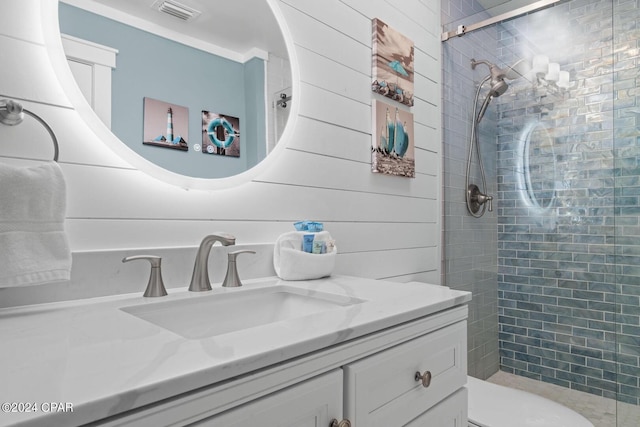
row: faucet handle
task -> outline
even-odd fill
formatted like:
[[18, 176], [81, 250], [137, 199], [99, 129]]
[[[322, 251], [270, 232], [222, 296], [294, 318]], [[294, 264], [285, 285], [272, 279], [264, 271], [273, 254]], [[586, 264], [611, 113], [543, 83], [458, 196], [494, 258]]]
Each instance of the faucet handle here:
[[158, 256], [148, 255], [137, 255], [123, 258], [122, 263], [141, 259], [150, 261], [151, 267], [151, 271], [147, 287], [143, 295], [145, 297], [158, 297], [168, 295], [163, 281], [161, 271], [161, 262], [162, 258]]
[[228, 265], [226, 275], [222, 285], [224, 287], [237, 287], [242, 286], [237, 270], [236, 259], [239, 254], [244, 253], [250, 253], [254, 254], [257, 252], [250, 250], [236, 250], [238, 251], [228, 252]]

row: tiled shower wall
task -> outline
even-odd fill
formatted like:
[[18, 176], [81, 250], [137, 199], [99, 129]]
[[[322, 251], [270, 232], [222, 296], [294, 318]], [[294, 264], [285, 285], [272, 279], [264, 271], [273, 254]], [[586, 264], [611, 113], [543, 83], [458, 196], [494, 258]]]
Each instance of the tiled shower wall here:
[[503, 370], [583, 391], [636, 404], [639, 398], [640, 300], [640, 176], [637, 117], [640, 112], [637, 103], [639, 39], [637, 1], [575, 0], [502, 24], [498, 28], [500, 63], [508, 63], [540, 53], [559, 63], [562, 70], [570, 71], [573, 85], [566, 93], [554, 93], [524, 79], [513, 82], [508, 93], [499, 98], [497, 178], [498, 182], [498, 263], [500, 360]]
[[[470, 216], [465, 205], [465, 170], [471, 125], [472, 107], [476, 88], [482, 78], [488, 75], [488, 68], [480, 66], [474, 71], [471, 67], [471, 58], [486, 59], [494, 62], [497, 51], [497, 33], [495, 29], [471, 34], [461, 38], [454, 38], [443, 44], [443, 116], [444, 190], [443, 283], [452, 288], [473, 292], [473, 299], [469, 305], [468, 340], [468, 374], [484, 379], [499, 370], [498, 338], [497, 275], [497, 217], [495, 212], [486, 214], [481, 218], [477, 219]], [[496, 122], [495, 109], [482, 121], [481, 152], [487, 173], [488, 194], [496, 195], [496, 161], [495, 136]], [[442, 22], [448, 27], [457, 25], [451, 23], [472, 13], [483, 10], [476, 1], [461, 1], [442, 0]], [[482, 186], [478, 173], [477, 162], [474, 157], [471, 182]], [[487, 18], [481, 15], [478, 20]]]

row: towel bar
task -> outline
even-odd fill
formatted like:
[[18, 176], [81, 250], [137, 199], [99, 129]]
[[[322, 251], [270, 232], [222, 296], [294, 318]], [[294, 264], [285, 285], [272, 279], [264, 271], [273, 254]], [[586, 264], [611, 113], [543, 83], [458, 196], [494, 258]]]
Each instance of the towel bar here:
[[15, 101], [5, 99], [0, 101], [0, 123], [11, 126], [16, 125], [22, 122], [24, 118], [24, 114], [31, 116], [44, 126], [50, 135], [53, 142], [54, 150], [54, 155], [53, 160], [57, 162], [58, 160], [59, 148], [57, 139], [52, 129], [44, 120], [34, 113], [28, 110], [23, 108], [21, 104]]

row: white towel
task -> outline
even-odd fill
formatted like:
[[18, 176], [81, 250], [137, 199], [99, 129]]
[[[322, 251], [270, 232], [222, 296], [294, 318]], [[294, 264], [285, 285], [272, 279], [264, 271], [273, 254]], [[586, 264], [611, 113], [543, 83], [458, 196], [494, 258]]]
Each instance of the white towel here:
[[337, 247], [331, 253], [319, 254], [313, 254], [302, 251], [303, 234], [314, 234], [314, 241], [328, 241], [332, 239], [330, 234], [326, 231], [314, 233], [308, 232], [293, 231], [281, 235], [277, 240], [274, 247], [274, 256], [273, 260], [276, 273], [282, 280], [311, 280], [320, 278], [330, 276], [335, 266]]
[[71, 268], [71, 255], [67, 237], [64, 228], [66, 209], [66, 187], [62, 171], [56, 162], [48, 162], [41, 165], [30, 167], [16, 167], [0, 163], [0, 287], [10, 287], [36, 284], [69, 279]]

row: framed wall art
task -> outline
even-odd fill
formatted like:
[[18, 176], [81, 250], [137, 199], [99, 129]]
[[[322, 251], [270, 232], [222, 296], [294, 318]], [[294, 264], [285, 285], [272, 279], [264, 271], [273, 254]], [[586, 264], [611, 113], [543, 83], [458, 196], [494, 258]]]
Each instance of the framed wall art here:
[[186, 151], [188, 150], [188, 108], [172, 104], [151, 98], [144, 97], [143, 132], [143, 144]]
[[373, 103], [373, 118], [374, 128], [372, 144], [372, 172], [405, 177], [415, 177], [415, 158], [413, 114], [396, 106], [375, 99]]
[[412, 41], [380, 20], [376, 18], [372, 20], [372, 73], [373, 77], [372, 86], [372, 91], [409, 107], [414, 106], [414, 45]]
[[205, 154], [213, 154], [234, 157], [240, 157], [240, 119], [236, 117], [202, 110], [202, 152]]

